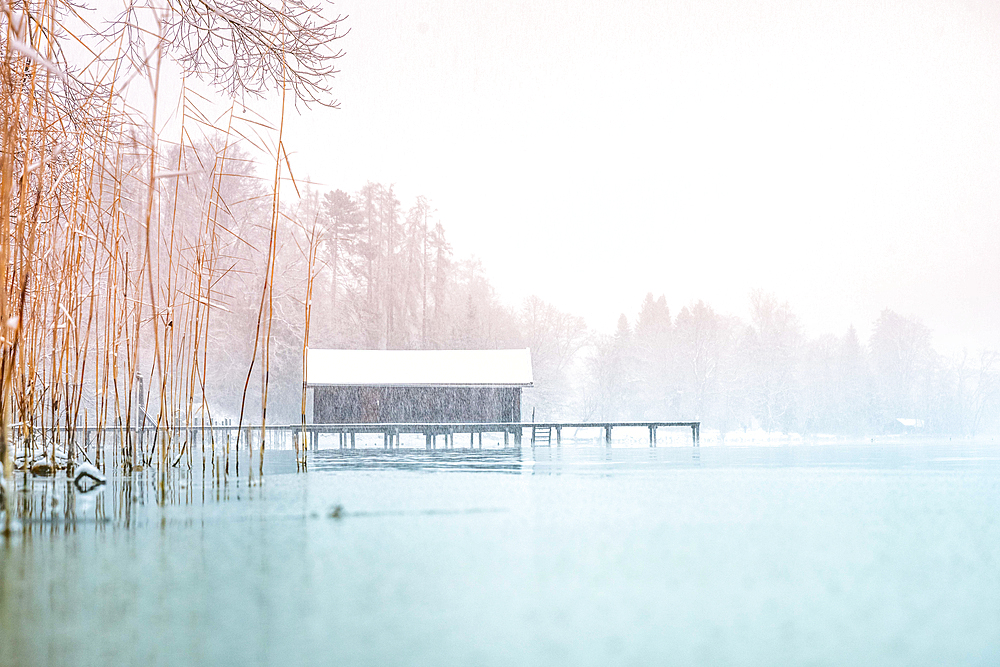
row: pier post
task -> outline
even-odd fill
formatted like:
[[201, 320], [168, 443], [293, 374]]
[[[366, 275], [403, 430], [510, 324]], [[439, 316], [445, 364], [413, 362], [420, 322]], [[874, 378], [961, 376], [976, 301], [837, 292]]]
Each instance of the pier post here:
[[692, 430], [693, 446], [698, 448], [700, 445], [700, 424], [695, 423], [691, 425]]
[[350, 445], [351, 449], [355, 449], [355, 432], [352, 431], [350, 435]]
[[509, 444], [509, 435], [510, 435], [509, 431], [505, 429], [504, 432], [504, 445], [506, 448]]
[[482, 450], [482, 431], [479, 431], [478, 436], [478, 448]]
[[516, 427], [514, 435], [515, 439], [515, 445], [520, 447], [522, 443], [523, 430], [521, 426]]
[[605, 440], [607, 445], [610, 445], [612, 441], [612, 428], [610, 424], [605, 424]]
[[557, 440], [557, 445], [561, 445], [561, 427], [556, 426], [556, 430]]

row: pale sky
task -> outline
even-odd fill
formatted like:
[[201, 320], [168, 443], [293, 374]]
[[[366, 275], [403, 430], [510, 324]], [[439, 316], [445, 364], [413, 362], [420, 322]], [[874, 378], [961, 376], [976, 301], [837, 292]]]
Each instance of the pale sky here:
[[336, 88], [341, 110], [309, 110], [290, 122], [285, 134], [297, 176], [352, 192], [368, 180], [395, 184], [405, 206], [419, 193], [431, 199], [459, 255], [477, 255], [502, 296], [513, 304], [531, 292], [585, 318], [596, 330], [612, 330], [620, 311], [632, 318], [646, 292], [665, 293], [672, 312], [700, 298], [722, 311], [745, 316], [750, 290], [761, 287], [790, 302], [810, 334], [841, 333], [852, 323], [864, 337], [883, 307], [918, 316], [934, 331], [934, 345], [944, 352], [1000, 346], [1000, 6], [978, 1], [777, 1], [715, 0], [644, 2], [541, 0], [522, 2], [342, 0], [333, 9], [350, 16]]

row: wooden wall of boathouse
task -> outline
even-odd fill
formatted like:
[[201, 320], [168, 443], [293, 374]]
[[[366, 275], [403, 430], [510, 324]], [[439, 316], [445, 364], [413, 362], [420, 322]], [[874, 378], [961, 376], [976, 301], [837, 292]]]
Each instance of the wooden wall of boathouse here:
[[473, 422], [519, 422], [521, 418], [521, 387], [446, 386], [315, 386], [313, 422], [318, 424], [351, 423], [450, 423]]

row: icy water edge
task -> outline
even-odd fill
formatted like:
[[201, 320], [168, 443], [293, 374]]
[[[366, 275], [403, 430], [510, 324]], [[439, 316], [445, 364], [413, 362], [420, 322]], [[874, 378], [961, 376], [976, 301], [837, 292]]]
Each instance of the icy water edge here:
[[65, 481], [35, 481], [19, 494], [35, 510], [20, 534], [0, 543], [0, 664], [304, 665], [613, 665], [617, 664], [740, 665], [996, 665], [1000, 657], [1000, 443], [934, 443], [729, 447], [610, 448], [580, 445], [513, 450], [322, 451], [311, 453], [308, 473], [296, 473], [290, 451], [268, 454], [263, 481], [240, 476], [218, 485], [197, 470], [172, 479], [168, 502], [159, 505], [151, 478], [139, 475], [88, 494], [70, 494]]

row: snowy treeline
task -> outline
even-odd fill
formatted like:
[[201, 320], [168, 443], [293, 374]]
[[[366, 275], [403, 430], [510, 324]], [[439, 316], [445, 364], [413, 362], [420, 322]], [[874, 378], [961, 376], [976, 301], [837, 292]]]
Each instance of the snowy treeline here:
[[[231, 147], [217, 178], [186, 175], [175, 202], [168, 193], [160, 207], [162, 216], [177, 207], [171, 231], [175, 251], [192, 255], [187, 264], [200, 267], [212, 289], [200, 292], [216, 306], [206, 327], [205, 391], [215, 418], [236, 415], [248, 386], [247, 415], [259, 418], [260, 371], [265, 365], [260, 340], [268, 340], [268, 421], [296, 422], [300, 411], [305, 295], [312, 275], [309, 345], [314, 348], [531, 348], [536, 388], [525, 393], [523, 415], [528, 420], [534, 407], [539, 419], [701, 419], [707, 428], [750, 428], [807, 433], [867, 434], [906, 429], [896, 418], [923, 420], [922, 432], [973, 434], [997, 429], [1000, 410], [1000, 357], [994, 352], [949, 359], [933, 351], [930, 331], [917, 320], [886, 310], [876, 322], [870, 340], [862, 342], [852, 327], [841, 335], [807, 338], [789, 306], [762, 292], [752, 293], [750, 322], [722, 314], [700, 301], [672, 315], [663, 297], [648, 295], [633, 323], [623, 315], [613, 336], [590, 333], [582, 320], [534, 296], [513, 306], [499, 297], [476, 260], [456, 257], [431, 203], [425, 197], [402, 203], [391, 185], [370, 182], [355, 192], [302, 189], [297, 204], [280, 209], [271, 297], [266, 300], [272, 316], [260, 318], [265, 275], [258, 249], [267, 247], [273, 201], [245, 155]], [[201, 221], [207, 216], [218, 219], [220, 229], [206, 239], [202, 221], [185, 230], [184, 220]], [[219, 257], [213, 266], [200, 266], [194, 254], [211, 246]], [[159, 254], [167, 253], [170, 239], [163, 228]], [[191, 170], [193, 154], [178, 164]], [[257, 329], [258, 321], [269, 328], [267, 338]], [[256, 356], [249, 383], [247, 369]]]
[[525, 396], [524, 409], [527, 416], [534, 406], [551, 413], [565, 411], [571, 382], [569, 371], [573, 360], [588, 338], [583, 319], [563, 312], [534, 296], [513, 307], [500, 300], [477, 260], [456, 258], [428, 199], [419, 197], [407, 208], [397, 198], [392, 187], [370, 182], [354, 194], [340, 190], [306, 193], [290, 216], [303, 245], [313, 238], [317, 246], [310, 323], [310, 347], [386, 349], [468, 349], [531, 348], [536, 387]]
[[[477, 260], [454, 257], [444, 229], [427, 198], [419, 197], [407, 207], [397, 197], [392, 186], [369, 182], [354, 194], [335, 189], [324, 193], [308, 191], [288, 215], [290, 237], [297, 239], [296, 257], [304, 258], [303, 248], [312, 241], [316, 246], [310, 327], [310, 347], [373, 349], [468, 349], [531, 348], [536, 386], [524, 400], [527, 415], [535, 405], [549, 412], [565, 409], [571, 363], [588, 338], [583, 318], [570, 315], [533, 296], [513, 307], [500, 300]], [[301, 261], [285, 278], [304, 283], [309, 268]]]
[[[707, 427], [723, 429], [760, 428], [771, 431], [856, 435], [906, 431], [968, 435], [997, 431], [1000, 414], [1000, 355], [991, 351], [954, 359], [941, 356], [931, 346], [931, 331], [917, 320], [886, 309], [875, 322], [870, 340], [862, 341], [852, 326], [840, 336], [828, 334], [808, 339], [789, 305], [757, 290], [750, 297], [750, 322], [719, 313], [701, 301], [683, 308], [673, 317], [663, 297], [647, 296], [633, 323], [622, 314], [615, 334], [598, 338], [588, 361], [589, 379], [582, 404], [585, 417], [611, 419], [702, 419]], [[904, 425], [897, 418], [922, 421], [920, 426]]]
[[[422, 196], [404, 205], [390, 185], [369, 182], [357, 191], [301, 189], [297, 203], [280, 209], [276, 227], [276, 253], [269, 292], [264, 288], [268, 273], [260, 250], [267, 248], [273, 210], [267, 182], [257, 177], [253, 162], [239, 148], [228, 146], [220, 168], [221, 147], [205, 143], [179, 157], [175, 152], [166, 157], [171, 168], [186, 172], [178, 190], [166, 192], [159, 206], [161, 226], [156, 263], [163, 268], [181, 262], [203, 283], [199, 298], [213, 305], [203, 344], [205, 393], [212, 419], [235, 418], [244, 405], [247, 418], [255, 422], [261, 415], [262, 370], [268, 373], [267, 404], [269, 423], [295, 423], [299, 420], [302, 379], [302, 354], [306, 324], [305, 298], [311, 281], [308, 345], [313, 348], [397, 349], [420, 348], [531, 348], [537, 388], [524, 399], [526, 415], [536, 405], [550, 413], [566, 403], [570, 364], [588, 338], [584, 321], [534, 297], [513, 307], [501, 301], [476, 260], [456, 257], [430, 202]], [[141, 363], [146, 378], [156, 376], [151, 347]], [[191, 301], [191, 290], [173, 290], [175, 301]], [[159, 303], [171, 302], [165, 287], [160, 287]], [[218, 222], [211, 233], [205, 231], [208, 217]]]

